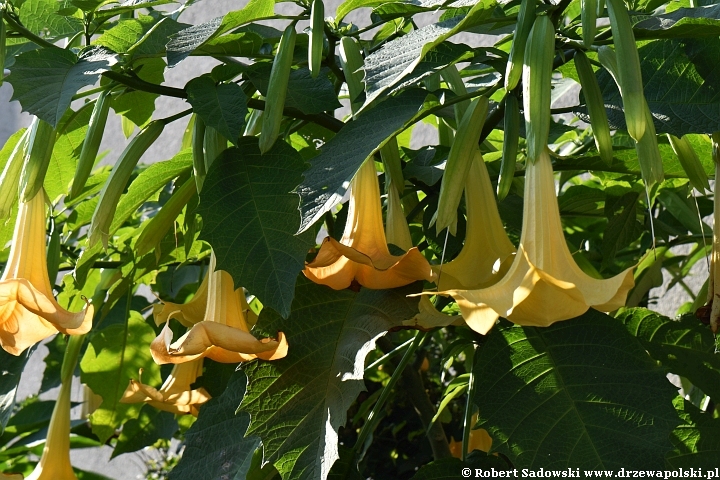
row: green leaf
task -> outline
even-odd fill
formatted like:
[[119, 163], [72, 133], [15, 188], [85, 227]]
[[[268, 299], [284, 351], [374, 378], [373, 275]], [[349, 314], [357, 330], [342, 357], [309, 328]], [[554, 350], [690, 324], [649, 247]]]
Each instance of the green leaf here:
[[480, 407], [478, 427], [485, 428], [493, 439], [493, 450], [505, 454], [516, 468], [600, 468], [608, 470], [623, 467], [637, 469], [655, 468], [663, 463], [664, 454], [671, 448], [668, 436], [679, 420], [671, 403], [677, 392], [666, 378], [664, 373], [647, 354], [640, 342], [630, 335], [617, 320], [591, 309], [581, 317], [556, 323], [548, 327], [520, 327], [503, 322], [496, 331], [491, 332], [486, 342], [476, 353], [473, 372], [478, 382], [475, 389], [474, 403]]
[[210, 77], [202, 76], [189, 81], [186, 87], [188, 101], [192, 106], [194, 111], [203, 121], [206, 125], [214, 128], [222, 135], [234, 144], [238, 144], [238, 139], [244, 126], [247, 113], [247, 98], [242, 88], [234, 82], [217, 85]]
[[[291, 71], [288, 84], [285, 106], [291, 108], [295, 108], [308, 115], [334, 110], [341, 107], [336, 95], [333, 85], [327, 77], [328, 69], [324, 67], [316, 78], [312, 78], [308, 68], [299, 68]], [[249, 68], [247, 73], [253, 84], [263, 96], [267, 96], [267, 91], [272, 65], [268, 62], [258, 62]]]
[[459, 32], [480, 24], [492, 14], [496, 6], [495, 0], [481, 0], [467, 14], [417, 29], [402, 37], [384, 44], [381, 48], [367, 57], [364, 66], [367, 97], [363, 109], [370, 104], [384, 92], [399, 82], [407, 75], [413, 71], [429, 51], [450, 37]]
[[[456, 44], [446, 41], [436, 46], [425, 55], [420, 63], [395, 86], [390, 91], [391, 94], [401, 90], [410, 86], [416, 86], [424, 79], [448, 66], [462, 61], [471, 60], [475, 54], [472, 48], [464, 44]], [[498, 76], [495, 83], [501, 78]]]
[[116, 25], [108, 29], [98, 38], [92, 44], [104, 46], [117, 53], [126, 53], [151, 30], [160, 19], [149, 15], [140, 14], [137, 18], [124, 19], [119, 21]]
[[449, 151], [449, 148], [441, 146], [427, 146], [418, 150], [402, 149], [404, 156], [410, 159], [407, 165], [403, 171], [403, 176], [407, 178], [414, 178], [430, 186], [434, 185], [442, 178]]
[[289, 314], [298, 274], [302, 271], [308, 249], [315, 244], [312, 230], [296, 236], [299, 223], [298, 209], [299, 197], [290, 191], [299, 183], [305, 164], [299, 154], [284, 142], [277, 142], [269, 152], [261, 155], [256, 137], [241, 137], [236, 148], [229, 149], [216, 159], [207, 175], [200, 197], [198, 212], [203, 218], [202, 238], [212, 245], [217, 259], [217, 268], [229, 272], [233, 277], [236, 287], [242, 286], [258, 297], [263, 304], [274, 309], [286, 318]]
[[159, 368], [151, 358], [149, 345], [155, 337], [155, 332], [145, 321], [141, 314], [131, 310], [129, 317], [123, 325], [112, 325], [92, 334], [86, 351], [80, 363], [82, 372], [81, 381], [89, 386], [93, 392], [103, 398], [102, 405], [90, 416], [93, 433], [104, 443], [114, 434], [116, 429], [129, 419], [136, 418], [143, 404], [127, 404], [119, 402], [131, 378], [138, 380], [139, 370], [143, 369], [143, 382], [150, 385], [157, 385], [161, 382]]
[[57, 0], [25, 0], [21, 5], [19, 11], [20, 18], [24, 26], [34, 33], [54, 39], [71, 36], [78, 32], [83, 31], [83, 26], [82, 19], [72, 16], [64, 16], [59, 14], [59, 10], [65, 7], [65, 3]]
[[[720, 98], [716, 95], [720, 85], [720, 64], [714, 60], [720, 56], [720, 40], [716, 37], [698, 39], [676, 40], [659, 40], [651, 42], [639, 48], [645, 95], [650, 109], [654, 117], [657, 133], [670, 133], [679, 137], [691, 133], [699, 133], [710, 134], [720, 129]], [[625, 129], [621, 97], [613, 78], [603, 69], [598, 76], [598, 81], [601, 88], [610, 123], [613, 128]]]
[[57, 48], [44, 48], [26, 52], [18, 56], [7, 79], [13, 86], [14, 93], [12, 99], [20, 102], [24, 110], [56, 127], [70, 105], [73, 96], [83, 87], [95, 84], [100, 74], [110, 68], [114, 60], [111, 54], [100, 49], [90, 49], [78, 58], [72, 51]]
[[667, 371], [685, 377], [713, 399], [720, 399], [720, 355], [715, 354], [713, 333], [695, 317], [687, 315], [675, 321], [646, 309], [634, 308], [622, 312], [616, 319], [624, 323], [629, 332], [638, 338], [651, 356], [663, 365]]
[[18, 385], [20, 381], [21, 375], [28, 360], [34, 349], [35, 348], [29, 348], [18, 356], [11, 355], [4, 350], [0, 349], [0, 382], [0, 434], [4, 431], [13, 412], [15, 405], [15, 399]]
[[708, 5], [695, 8], [680, 8], [670, 13], [651, 16], [635, 24], [633, 28], [636, 39], [680, 38], [695, 38], [705, 36], [712, 36], [717, 37], [720, 33], [720, 5]]
[[59, 131], [53, 151], [50, 163], [44, 182], [44, 188], [49, 198], [54, 201], [61, 195], [66, 193], [75, 173], [77, 163], [87, 131], [93, 104], [88, 103], [75, 112], [68, 110], [66, 118], [60, 124]]
[[465, 463], [456, 458], [448, 458], [434, 461], [420, 468], [411, 480], [456, 480], [464, 468], [471, 468], [474, 475], [475, 469], [480, 469], [488, 471], [504, 471], [511, 470], [507, 464], [502, 458], [479, 451], [473, 451], [468, 456]]
[[290, 317], [286, 320], [270, 309], [262, 310], [256, 329], [264, 333], [284, 331], [290, 346], [287, 358], [271, 362], [254, 362], [243, 368], [249, 379], [247, 393], [240, 408], [252, 416], [248, 434], [261, 436], [265, 461], [273, 462], [284, 479], [325, 479], [332, 465], [338, 458], [338, 428], [345, 424], [347, 410], [361, 391], [365, 390], [363, 375], [365, 356], [373, 349], [376, 338], [405, 319], [412, 318], [417, 310], [417, 298], [406, 298], [412, 287], [393, 290], [378, 290], [362, 289], [357, 293], [350, 290], [336, 291], [301, 278], [298, 283]]
[[[136, 90], [129, 89], [125, 93], [113, 98], [111, 105], [114, 111], [118, 114], [128, 119], [139, 127], [145, 126], [151, 119], [152, 115], [155, 110], [155, 101], [160, 95]], [[164, 71], [166, 66], [163, 58], [143, 58], [134, 62], [137, 76], [141, 79], [154, 84], [161, 84], [164, 80]]]
[[111, 459], [121, 454], [133, 452], [140, 450], [148, 446], [152, 446], [156, 442], [161, 439], [170, 439], [178, 429], [178, 424], [173, 414], [169, 412], [159, 410], [149, 405], [142, 406], [138, 417], [129, 419], [124, 425], [112, 453]]
[[[138, 9], [145, 8], [149, 9], [153, 7], [172, 3], [176, 3], [175, 0], [130, 0], [123, 2], [118, 6], [94, 12], [94, 19], [103, 21], [112, 17], [133, 12]], [[76, 3], [84, 0], [75, 0]], [[96, 0], [89, 0], [89, 2], [98, 1]]]
[[[190, 148], [182, 151], [170, 160], [153, 164], [139, 174], [135, 180], [131, 183], [126, 194], [121, 197], [109, 230], [109, 235], [113, 235], [137, 210], [145, 201], [170, 181], [188, 171], [192, 168], [192, 152]], [[75, 273], [79, 285], [84, 285], [87, 275], [95, 260], [102, 255], [102, 247], [99, 243], [85, 250], [77, 263]]]
[[612, 197], [608, 196], [605, 203], [605, 212], [609, 220], [607, 226], [604, 231], [601, 247], [601, 251], [603, 258], [602, 262], [605, 267], [613, 264], [617, 252], [628, 246], [639, 237], [644, 231], [643, 225], [637, 220], [639, 193], [635, 192], [629, 192], [620, 197]]
[[354, 10], [361, 8], [373, 8], [386, 3], [385, 0], [346, 0], [338, 6], [336, 12], [335, 19], [338, 24], [339, 25], [342, 20], [346, 15]]
[[194, 51], [199, 54], [206, 55], [243, 56], [250, 57], [259, 53], [263, 44], [263, 38], [258, 34], [251, 32], [243, 32], [239, 33], [233, 33], [210, 39]]
[[342, 200], [350, 182], [364, 161], [376, 152], [390, 137], [404, 129], [406, 123], [420, 111], [426, 96], [426, 91], [418, 89], [410, 89], [394, 97], [389, 98], [372, 109], [358, 116], [355, 120], [348, 123], [328, 142], [322, 147], [318, 156], [311, 160], [311, 167], [305, 172], [303, 182], [295, 189], [301, 196], [300, 210], [302, 217], [299, 232], [306, 230]]
[[274, 13], [274, 0], [250, 0], [243, 9], [227, 13], [224, 17], [218, 17], [208, 22], [190, 27], [175, 34], [167, 45], [168, 66], [173, 67], [186, 58], [196, 49], [204, 45], [207, 41], [252, 21], [272, 17]]
[[202, 478], [225, 479], [241, 479], [245, 477], [250, 467], [253, 455], [260, 442], [257, 436], [244, 436], [250, 422], [249, 414], [236, 411], [245, 394], [247, 378], [243, 372], [238, 369], [231, 379], [224, 393], [218, 397], [212, 399], [202, 406], [197, 420], [186, 434], [186, 446], [180, 461], [170, 474], [170, 480], [196, 480], [202, 471]]
[[678, 427], [672, 432], [671, 439], [675, 448], [666, 455], [666, 460], [670, 467], [674, 469], [684, 468], [689, 469], [703, 469], [707, 472], [715, 471], [718, 465], [718, 458], [720, 458], [720, 419], [713, 417], [712, 412], [701, 412], [697, 407], [679, 397], [676, 401], [676, 406], [681, 416], [686, 422]]

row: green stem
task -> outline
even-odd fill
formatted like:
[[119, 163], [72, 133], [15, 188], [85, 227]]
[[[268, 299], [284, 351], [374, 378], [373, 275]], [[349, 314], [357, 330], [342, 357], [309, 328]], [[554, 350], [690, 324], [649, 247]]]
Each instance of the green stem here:
[[369, 435], [375, 430], [380, 419], [379, 414], [384, 407], [391, 394], [394, 387], [401, 377], [403, 371], [414, 355], [416, 350], [424, 341], [428, 336], [430, 332], [418, 332], [414, 338], [388, 382], [384, 388], [368, 417], [359, 434], [353, 449], [356, 453], [361, 449]]
[[365, 368], [365, 372], [384, 364], [385, 362], [401, 352], [412, 343], [415, 339], [410, 339], [397, 347], [391, 351], [381, 357], [374, 362], [369, 365]]
[[74, 372], [78, 359], [80, 351], [86, 335], [70, 335], [66, 347], [61, 368], [61, 382], [65, 383], [70, 381]]
[[55, 45], [48, 41], [40, 37], [21, 25], [6, 11], [3, 12], [3, 17], [10, 27], [18, 33], [27, 39], [41, 46], [46, 47], [56, 47]]
[[[467, 397], [466, 406], [464, 414], [462, 449], [461, 457], [462, 461], [466, 460], [469, 444], [470, 435], [472, 428], [472, 416], [474, 412], [473, 398], [476, 384], [473, 371], [468, 372], [470, 375], [467, 393]], [[473, 345], [472, 358], [469, 359], [472, 366], [476, 352], [476, 345]]]

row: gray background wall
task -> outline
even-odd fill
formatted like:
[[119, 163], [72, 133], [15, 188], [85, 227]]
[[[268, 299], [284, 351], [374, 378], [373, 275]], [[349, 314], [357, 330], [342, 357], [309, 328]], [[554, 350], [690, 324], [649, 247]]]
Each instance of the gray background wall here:
[[[129, 480], [144, 476], [146, 460], [157, 455], [151, 451], [146, 451], [122, 455], [110, 461], [111, 448], [105, 447], [96, 449], [72, 450], [72, 462], [76, 467], [100, 473], [119, 480]], [[18, 129], [30, 124], [30, 115], [21, 112], [19, 102], [11, 102], [12, 86], [5, 82], [0, 89], [0, 145], [4, 144], [8, 137]], [[197, 24], [243, 7], [246, 1], [235, 2], [228, 0], [205, 0], [188, 9], [181, 17], [182, 22]], [[176, 122], [167, 128], [160, 138], [144, 157], [143, 162], [151, 162], [168, 159], [179, 149], [185, 122]], [[216, 62], [210, 58], [190, 57], [175, 68], [166, 70], [166, 85], [183, 87], [187, 81], [203, 72], [209, 71]], [[38, 391], [44, 367], [43, 359], [47, 352], [45, 346], [40, 346], [31, 359], [20, 383], [19, 397], [23, 398]], [[122, 132], [119, 117], [111, 113], [101, 148], [110, 152], [103, 163], [113, 163], [127, 142]], [[658, 300], [655, 309], [671, 317], [680, 305], [692, 299], [678, 286], [667, 292], [664, 288], [653, 290], [651, 296]], [[164, 116], [189, 108], [183, 100], [165, 97], [160, 97], [156, 102], [156, 111]], [[422, 123], [413, 133], [413, 143], [420, 145], [434, 144], [437, 140], [435, 130]], [[462, 42], [476, 46], [494, 43], [495, 38], [469, 34], [454, 37], [455, 42]], [[708, 275], [703, 261], [696, 266], [689, 284], [695, 292]], [[369, 9], [362, 9], [350, 14], [345, 20], [361, 26], [369, 25]], [[301, 10], [295, 4], [283, 3], [276, 6], [276, 13], [296, 14]], [[417, 23], [421, 26], [437, 21], [439, 14], [428, 13], [418, 16]], [[326, 15], [332, 17], [341, 0], [326, 0]], [[82, 402], [82, 390], [77, 380], [73, 390], [73, 401]], [[43, 399], [54, 399], [57, 395], [57, 389], [43, 394]], [[73, 413], [73, 418], [80, 418], [79, 406]], [[300, 31], [306, 26], [306, 22], [299, 25]], [[348, 112], [339, 111], [339, 117]], [[670, 281], [666, 278], [665, 285]]]

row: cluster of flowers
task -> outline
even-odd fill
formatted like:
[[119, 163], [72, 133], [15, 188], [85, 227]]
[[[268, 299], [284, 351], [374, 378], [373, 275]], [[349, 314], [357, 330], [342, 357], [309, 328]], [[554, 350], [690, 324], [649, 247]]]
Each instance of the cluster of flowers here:
[[[632, 269], [606, 280], [589, 277], [575, 263], [565, 241], [559, 213], [551, 162], [547, 151], [526, 165], [523, 224], [519, 248], [515, 248], [504, 231], [485, 163], [477, 149], [465, 186], [467, 225], [465, 244], [459, 255], [447, 264], [432, 266], [413, 244], [396, 185], [389, 183], [386, 227], [383, 223], [379, 183], [373, 159], [366, 160], [352, 181], [347, 223], [341, 241], [326, 237], [315, 259], [305, 267], [304, 274], [313, 281], [339, 290], [347, 288], [354, 282], [371, 289], [395, 288], [420, 280], [437, 284], [437, 291], [422, 292], [419, 315], [411, 322], [424, 329], [453, 323], [458, 319], [438, 312], [429, 300], [429, 295], [451, 295], [459, 305], [465, 324], [485, 335], [501, 316], [519, 325], [544, 326], [581, 315], [590, 307], [609, 312], [622, 306], [633, 283]], [[281, 331], [276, 338], [258, 339], [249, 332], [257, 318], [248, 305], [243, 288], [236, 288], [230, 274], [215, 269], [215, 254], [211, 253], [209, 271], [191, 302], [184, 304], [163, 303], [155, 306], [153, 313], [156, 323], [165, 327], [151, 345], [152, 356], [158, 364], [175, 364], [172, 372], [160, 389], [132, 380], [123, 396], [122, 402], [145, 402], [172, 413], [197, 415], [198, 407], [211, 397], [203, 388], [192, 390], [191, 385], [201, 373], [205, 356], [219, 362], [238, 363], [254, 359], [275, 360], [286, 356], [289, 344]], [[35, 343], [55, 333], [79, 335], [89, 332], [94, 308], [89, 303], [83, 311], [74, 314], [61, 307], [54, 298], [46, 262], [46, 216], [45, 195], [42, 189], [30, 202], [20, 204], [9, 260], [0, 282], [0, 346], [16, 356]], [[29, 479], [76, 479], [69, 461], [69, 382], [63, 382], [60, 399], [56, 405], [41, 461]], [[176, 320], [189, 330], [174, 342], [169, 320]], [[391, 255], [388, 242], [407, 250], [403, 255]]]

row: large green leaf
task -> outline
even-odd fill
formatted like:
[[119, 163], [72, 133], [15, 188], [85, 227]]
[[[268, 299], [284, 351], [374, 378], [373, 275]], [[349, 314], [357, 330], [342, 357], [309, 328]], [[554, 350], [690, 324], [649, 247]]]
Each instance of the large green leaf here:
[[404, 129], [406, 123], [422, 109], [427, 92], [419, 89], [408, 90], [397, 96], [389, 98], [372, 109], [360, 115], [353, 121], [347, 124], [328, 142], [322, 147], [318, 156], [311, 160], [311, 168], [304, 172], [303, 183], [296, 188], [301, 197], [301, 222], [300, 231], [305, 231], [327, 212], [341, 201], [353, 177], [364, 161], [380, 148], [388, 138]]
[[149, 15], [144, 15], [140, 14], [137, 18], [124, 19], [119, 21], [116, 25], [106, 31], [92, 43], [97, 45], [101, 45], [110, 49], [118, 53], [126, 53], [153, 28], [160, 19]]
[[245, 117], [247, 113], [247, 98], [242, 88], [234, 82], [217, 85], [210, 77], [202, 76], [189, 81], [186, 87], [188, 101], [192, 106], [194, 111], [203, 121], [206, 125], [214, 128], [222, 135], [236, 145], [242, 129], [245, 123]]
[[[720, 40], [716, 37], [676, 40], [659, 40], [651, 42], [639, 48], [645, 96], [655, 119], [655, 125], [658, 133], [670, 133], [679, 137], [689, 133], [698, 133], [709, 134], [720, 129], [720, 97], [716, 94], [720, 87], [720, 63], [714, 60], [720, 56]], [[617, 128], [625, 129], [622, 99], [613, 78], [603, 69], [598, 77], [610, 123]]]
[[226, 390], [218, 397], [212, 399], [202, 407], [197, 420], [186, 434], [186, 445], [182, 458], [170, 475], [170, 480], [196, 480], [200, 477], [210, 479], [243, 479], [249, 470], [253, 455], [260, 442], [257, 436], [244, 437], [250, 420], [247, 413], [236, 411], [245, 394], [247, 378], [242, 371], [237, 371], [231, 378]]
[[[308, 68], [302, 68], [291, 71], [289, 78], [285, 106], [297, 109], [306, 114], [315, 114], [340, 108], [342, 104], [338, 102], [334, 87], [327, 76], [328, 71], [325, 67], [316, 78], [312, 78]], [[256, 88], [266, 97], [272, 65], [267, 62], [253, 64], [246, 72]]]
[[682, 38], [695, 38], [703, 36], [719, 37], [720, 33], [720, 6], [715, 4], [693, 8], [680, 8], [672, 12], [659, 15], [654, 15], [639, 22], [633, 26], [634, 33], [636, 39]]
[[108, 70], [114, 61], [112, 54], [101, 49], [92, 49], [79, 57], [70, 51], [58, 48], [43, 48], [26, 52], [18, 56], [7, 79], [13, 86], [13, 100], [18, 100], [25, 111], [35, 115], [55, 127], [63, 116], [70, 104], [74, 95], [83, 87], [95, 84], [102, 72]]
[[[112, 99], [111, 106], [116, 113], [125, 117], [139, 127], [145, 126], [150, 120], [155, 110], [155, 101], [160, 95], [132, 89], [127, 89], [124, 93]], [[141, 58], [134, 62], [135, 68], [135, 72], [139, 78], [150, 83], [159, 84], [163, 83], [164, 79], [165, 61], [161, 58]]]
[[3, 432], [13, 412], [17, 388], [20, 381], [21, 375], [28, 360], [34, 349], [30, 348], [17, 356], [12, 355], [1, 349], [0, 351], [0, 433]]
[[169, 412], [159, 410], [149, 405], [144, 405], [141, 409], [137, 418], [132, 418], [125, 423], [123, 427], [111, 456], [113, 458], [120, 454], [134, 452], [154, 444], [161, 439], [168, 439], [172, 437], [178, 429], [178, 424], [173, 414]]
[[477, 380], [474, 401], [480, 410], [478, 426], [487, 429], [493, 439], [493, 450], [507, 455], [515, 468], [566, 468], [617, 469], [621, 467], [639, 469], [662, 466], [665, 453], [671, 448], [669, 433], [680, 422], [671, 403], [677, 392], [666, 378], [664, 373], [647, 354], [641, 344], [615, 319], [592, 309], [582, 316], [546, 327], [520, 327], [503, 322], [490, 335], [475, 357], [473, 372]]
[[261, 155], [256, 137], [241, 137], [236, 148], [226, 150], [213, 164], [207, 176], [201, 193], [198, 211], [204, 220], [201, 238], [212, 244], [217, 260], [217, 268], [227, 271], [232, 275], [237, 287], [244, 286], [265, 305], [270, 306], [286, 318], [290, 312], [297, 276], [304, 267], [304, 261], [308, 250], [314, 243], [313, 231], [294, 236], [299, 226], [298, 195], [290, 192], [299, 183], [305, 164], [299, 154], [284, 142], [278, 141], [269, 152]]
[[82, 19], [72, 16], [65, 16], [58, 14], [59, 10], [63, 8], [64, 2], [53, 0], [27, 0], [21, 3], [19, 14], [24, 26], [36, 34], [46, 35], [52, 39], [70, 36], [83, 30], [83, 24]]
[[227, 13], [224, 17], [218, 17], [205, 23], [193, 26], [183, 30], [174, 35], [167, 45], [167, 55], [169, 67], [173, 67], [186, 58], [196, 49], [216, 37], [252, 21], [271, 17], [274, 13], [274, 0], [250, 0], [243, 9]]
[[75, 173], [77, 162], [87, 130], [92, 110], [93, 104], [86, 104], [76, 112], [68, 110], [66, 117], [60, 124], [59, 131], [53, 151], [50, 164], [44, 182], [44, 188], [49, 198], [54, 201], [61, 195], [66, 193]]
[[[190, 148], [182, 151], [170, 160], [153, 164], [139, 174], [135, 180], [131, 183], [126, 194], [121, 197], [109, 230], [109, 235], [113, 235], [137, 210], [151, 196], [158, 191], [171, 180], [192, 169], [192, 153]], [[102, 247], [99, 243], [85, 250], [77, 263], [75, 273], [79, 285], [84, 285], [88, 273], [94, 262], [102, 253]]]
[[720, 355], [716, 355], [713, 333], [695, 317], [687, 315], [675, 321], [644, 308], [636, 308], [625, 311], [617, 319], [625, 324], [629, 332], [638, 338], [652, 357], [663, 365], [668, 371], [684, 377], [714, 399], [720, 399]]
[[287, 357], [277, 361], [252, 363], [244, 368], [249, 380], [247, 392], [240, 409], [251, 414], [251, 423], [247, 434], [259, 435], [263, 443], [265, 461], [273, 462], [284, 479], [325, 479], [338, 456], [338, 428], [345, 423], [347, 410], [360, 392], [365, 389], [363, 374], [365, 357], [374, 347], [375, 339], [390, 328], [413, 316], [417, 310], [417, 299], [406, 298], [409, 288], [394, 290], [379, 290], [361, 289], [359, 293], [348, 290], [336, 291], [301, 278], [298, 283], [290, 317], [286, 320], [270, 309], [263, 309], [256, 328], [267, 335], [283, 331], [290, 345]]
[[100, 395], [103, 399], [102, 403], [90, 418], [93, 432], [103, 443], [114, 434], [116, 429], [127, 420], [137, 417], [143, 404], [134, 404], [120, 403], [121, 398], [131, 379], [138, 380], [139, 370], [143, 369], [142, 382], [156, 387], [160, 382], [160, 369], [154, 362], [150, 354], [150, 344], [155, 337], [155, 333], [139, 312], [131, 311], [129, 317], [124, 324], [115, 324], [96, 332], [91, 336], [87, 349], [80, 362], [82, 382], [88, 385], [96, 395]]
[[479, 24], [493, 13], [496, 6], [495, 0], [481, 0], [465, 15], [459, 15], [454, 18], [420, 28], [404, 36], [385, 44], [378, 50], [367, 57], [364, 64], [366, 91], [367, 95], [364, 109], [384, 92], [399, 82], [407, 75], [414, 70], [428, 52], [448, 38], [457, 33]]
[[675, 448], [666, 455], [666, 459], [670, 467], [676, 469], [682, 468], [691, 469], [704, 469], [708, 471], [714, 471], [720, 458], [720, 419], [713, 417], [712, 412], [701, 412], [698, 408], [681, 398], [676, 398], [676, 407], [686, 423], [679, 426], [672, 432], [671, 439]]

